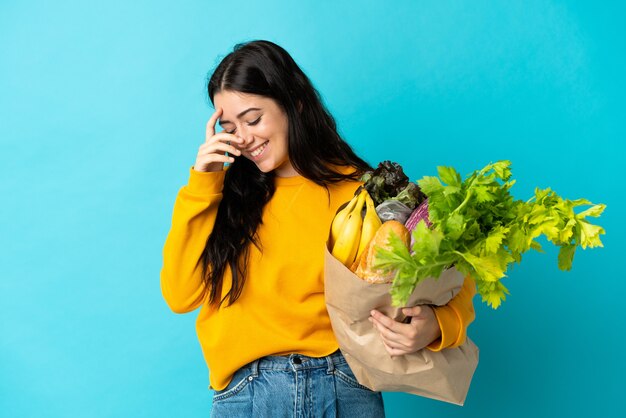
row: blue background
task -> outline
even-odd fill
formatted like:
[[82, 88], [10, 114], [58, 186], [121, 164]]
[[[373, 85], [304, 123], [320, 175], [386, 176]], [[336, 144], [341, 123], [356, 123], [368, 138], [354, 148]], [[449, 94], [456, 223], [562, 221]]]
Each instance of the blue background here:
[[5, 1], [0, 2], [0, 417], [207, 417], [210, 403], [206, 368], [194, 330], [195, 313], [181, 316], [169, 312], [158, 288], [162, 249], [176, 192], [186, 181], [211, 110], [204, 93], [205, 74], [238, 42], [262, 37], [285, 46], [317, 86], [346, 139], [372, 164], [387, 158], [400, 162], [413, 180], [436, 173], [436, 165], [453, 165], [464, 175], [496, 159], [512, 159], [516, 197], [527, 199], [536, 186], [551, 187], [567, 198], [583, 197], [609, 206], [598, 222], [607, 230], [603, 248], [577, 252], [571, 273], [556, 269], [556, 251], [530, 254], [504, 280], [512, 294], [497, 312], [475, 299], [477, 318], [468, 331], [481, 350], [481, 358], [464, 408], [405, 394], [384, 394], [388, 416], [508, 417], [623, 416], [624, 364], [623, 258], [623, 172], [625, 132], [626, 12], [625, 2], [541, 1], [299, 1], [175, 2], [163, 1]]

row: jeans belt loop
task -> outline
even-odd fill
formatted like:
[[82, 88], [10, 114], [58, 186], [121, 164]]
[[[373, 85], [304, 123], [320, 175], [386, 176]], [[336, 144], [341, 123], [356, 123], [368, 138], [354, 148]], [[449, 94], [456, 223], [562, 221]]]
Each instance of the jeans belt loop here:
[[259, 370], [259, 364], [260, 360], [258, 359], [250, 363], [252, 375], [251, 376], [256, 378], [257, 376], [258, 378]]
[[325, 357], [328, 366], [327, 370], [327, 374], [332, 374], [334, 371], [335, 366], [334, 363], [332, 356], [332, 354]]

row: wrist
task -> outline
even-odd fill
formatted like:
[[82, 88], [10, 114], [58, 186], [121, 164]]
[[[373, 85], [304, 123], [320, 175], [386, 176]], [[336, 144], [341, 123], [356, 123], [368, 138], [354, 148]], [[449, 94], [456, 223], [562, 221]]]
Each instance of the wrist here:
[[191, 193], [204, 195], [209, 194], [217, 194], [222, 192], [225, 174], [224, 170], [215, 172], [207, 171], [197, 171], [192, 167], [190, 171], [189, 179], [187, 185], [188, 189]]
[[442, 331], [433, 306], [428, 305], [428, 306], [430, 313], [431, 334], [432, 338], [430, 344], [431, 344], [437, 340], [441, 339], [442, 335]]

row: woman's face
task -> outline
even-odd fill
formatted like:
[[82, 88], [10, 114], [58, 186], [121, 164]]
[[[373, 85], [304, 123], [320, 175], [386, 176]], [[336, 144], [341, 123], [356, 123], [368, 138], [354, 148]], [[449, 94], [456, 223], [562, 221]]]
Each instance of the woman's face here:
[[214, 103], [216, 111], [222, 107], [222, 114], [219, 122], [225, 132], [233, 134], [243, 139], [244, 143], [240, 147], [243, 156], [253, 161], [262, 172], [276, 171], [276, 175], [280, 177], [290, 177], [298, 175], [288, 159], [288, 118], [282, 107], [273, 99], [257, 95], [225, 90], [214, 94]]

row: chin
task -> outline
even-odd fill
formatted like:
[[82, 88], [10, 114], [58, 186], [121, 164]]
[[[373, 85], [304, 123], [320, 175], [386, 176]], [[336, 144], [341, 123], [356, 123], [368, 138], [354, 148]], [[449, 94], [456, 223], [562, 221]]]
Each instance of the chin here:
[[276, 166], [267, 162], [263, 162], [260, 164], [256, 164], [257, 167], [261, 172], [268, 173], [276, 169]]

